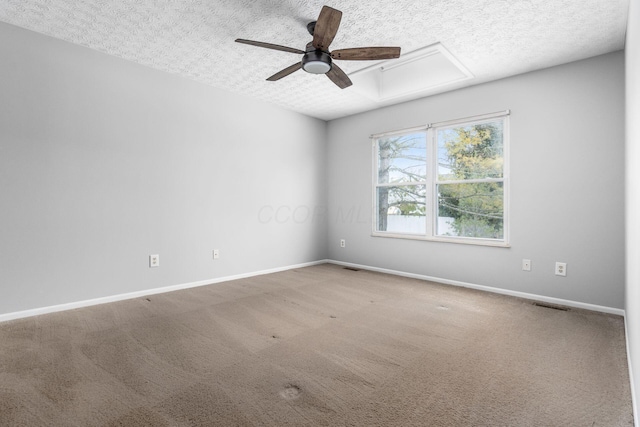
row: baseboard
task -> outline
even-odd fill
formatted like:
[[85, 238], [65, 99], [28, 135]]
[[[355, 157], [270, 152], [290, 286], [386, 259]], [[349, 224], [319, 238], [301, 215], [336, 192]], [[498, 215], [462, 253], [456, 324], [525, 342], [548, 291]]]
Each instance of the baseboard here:
[[208, 285], [223, 282], [279, 272], [321, 264], [329, 262], [328, 259], [310, 262], [241, 274], [210, 279], [158, 288], [144, 290], [128, 293], [115, 295], [80, 301], [32, 309], [4, 314], [0, 314], [0, 323], [7, 321], [68, 310], [131, 299], [157, 294]]
[[558, 305], [584, 309], [611, 314], [619, 315], [624, 317], [625, 313], [623, 309], [597, 305], [545, 296], [497, 288], [465, 282], [457, 281], [441, 278], [375, 267], [333, 260], [327, 260], [327, 262], [338, 265], [362, 269], [389, 274], [429, 281], [456, 286], [462, 287], [511, 296]]
[[626, 350], [628, 367], [630, 384], [630, 388], [632, 405], [632, 409], [634, 422], [634, 426], [639, 426], [638, 421], [638, 409], [636, 400], [636, 396], [634, 380], [632, 363], [630, 355], [630, 348], [628, 328], [627, 323], [628, 320], [625, 316], [624, 323], [625, 330]]
[[0, 314], [0, 322], [35, 316], [45, 314], [136, 298], [151, 295], [218, 283], [262, 275], [327, 263], [363, 269], [406, 277], [463, 287], [555, 304], [624, 316], [624, 310], [615, 308], [532, 294], [464, 282], [376, 267], [326, 259], [316, 261], [229, 276], [222, 277], [158, 288], [144, 290], [128, 293], [38, 308], [4, 314]]

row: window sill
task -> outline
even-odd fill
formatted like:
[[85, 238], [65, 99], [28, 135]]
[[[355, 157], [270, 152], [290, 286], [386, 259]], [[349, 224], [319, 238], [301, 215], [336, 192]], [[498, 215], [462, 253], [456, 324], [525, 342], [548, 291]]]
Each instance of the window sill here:
[[510, 248], [511, 246], [508, 242], [500, 240], [475, 238], [463, 238], [441, 237], [429, 237], [424, 235], [420, 235], [396, 233], [388, 233], [374, 232], [370, 235], [373, 237], [379, 237], [412, 240], [420, 240], [425, 241], [447, 243], [483, 246], [506, 248]]

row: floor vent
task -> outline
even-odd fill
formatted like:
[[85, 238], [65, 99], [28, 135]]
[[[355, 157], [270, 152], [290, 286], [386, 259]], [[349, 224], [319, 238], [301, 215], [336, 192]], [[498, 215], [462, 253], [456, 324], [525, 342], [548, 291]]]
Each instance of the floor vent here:
[[567, 307], [550, 304], [539, 302], [534, 302], [533, 305], [535, 306], [547, 308], [562, 311], [569, 311], [569, 308]]
[[356, 271], [360, 271], [359, 269], [352, 267], [344, 267], [345, 270]]

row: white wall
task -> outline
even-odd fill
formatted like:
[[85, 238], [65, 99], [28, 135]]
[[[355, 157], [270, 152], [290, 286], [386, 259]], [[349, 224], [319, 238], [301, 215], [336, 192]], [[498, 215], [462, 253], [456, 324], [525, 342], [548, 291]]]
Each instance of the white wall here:
[[[326, 205], [325, 164], [326, 123], [83, 48], [5, 24], [0, 24], [0, 249], [0, 314], [281, 267], [325, 258], [325, 228], [322, 215], [313, 218], [306, 213]], [[148, 268], [148, 254], [160, 254], [160, 268]], [[211, 258], [214, 247], [220, 250], [221, 258], [214, 262]]]
[[[367, 265], [393, 270], [620, 309], [624, 306], [624, 59], [621, 51], [611, 54], [434, 96], [329, 122], [328, 139], [329, 230], [328, 237], [329, 258], [350, 263]], [[372, 195], [372, 155], [369, 135], [394, 130], [511, 109], [511, 196], [510, 217], [511, 248], [501, 248], [371, 237]], [[568, 263], [567, 277], [554, 276], [555, 260]], [[532, 272], [523, 272], [520, 266], [523, 258], [532, 259]], [[346, 249], [338, 247], [341, 238], [347, 239]]]
[[626, 321], [629, 346], [628, 350], [632, 369], [632, 385], [635, 389], [635, 403], [634, 408], [638, 406], [638, 387], [640, 383], [640, 220], [640, 70], [640, 6], [637, 0], [631, 0], [630, 5], [625, 51], [626, 79], [626, 224], [627, 228], [626, 237], [626, 256], [627, 260], [626, 271]]

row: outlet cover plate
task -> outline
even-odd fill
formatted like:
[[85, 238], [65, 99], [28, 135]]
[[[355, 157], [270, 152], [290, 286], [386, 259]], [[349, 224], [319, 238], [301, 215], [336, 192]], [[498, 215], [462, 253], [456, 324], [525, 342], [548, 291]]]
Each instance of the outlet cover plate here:
[[151, 254], [153, 255], [149, 255], [149, 267], [151, 268], [155, 267], [159, 267], [159, 255], [157, 254]]
[[562, 262], [556, 262], [555, 267], [555, 275], [560, 276], [566, 276], [567, 274], [567, 264]]

